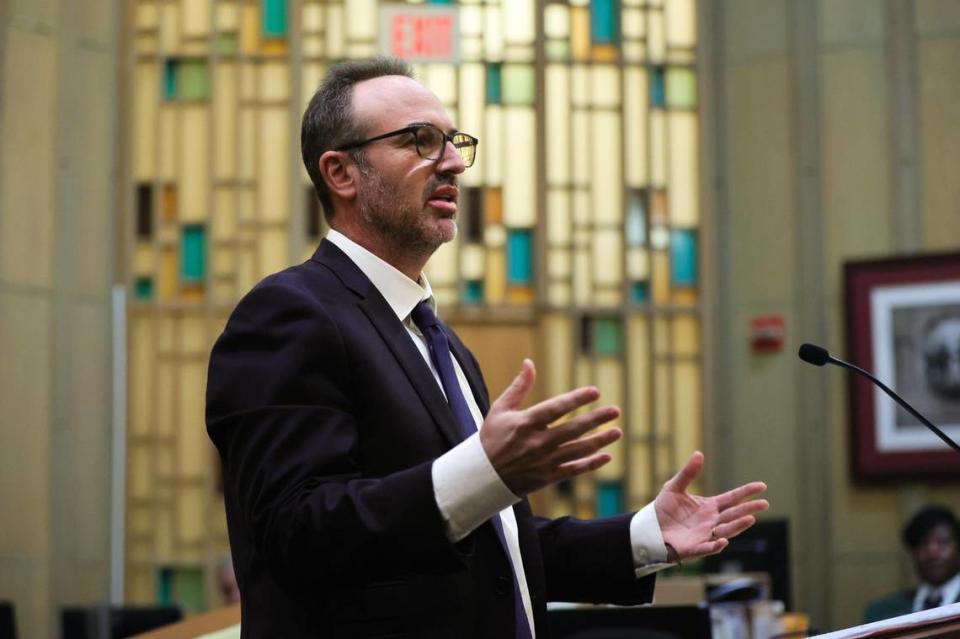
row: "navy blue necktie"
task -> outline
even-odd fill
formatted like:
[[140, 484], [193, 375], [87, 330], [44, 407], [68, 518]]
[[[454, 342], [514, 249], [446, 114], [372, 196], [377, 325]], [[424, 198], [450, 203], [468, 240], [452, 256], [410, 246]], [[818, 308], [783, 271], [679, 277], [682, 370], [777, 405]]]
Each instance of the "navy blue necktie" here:
[[[476, 424], [460, 387], [455, 371], [448, 340], [436, 316], [426, 301], [422, 301], [412, 310], [411, 317], [426, 339], [432, 361], [438, 372], [446, 396], [464, 439], [477, 432]], [[490, 520], [496, 531], [510, 564], [514, 591], [516, 635], [517, 639], [531, 639], [532, 635], [524, 607], [517, 578], [504, 533], [500, 515], [496, 514]]]

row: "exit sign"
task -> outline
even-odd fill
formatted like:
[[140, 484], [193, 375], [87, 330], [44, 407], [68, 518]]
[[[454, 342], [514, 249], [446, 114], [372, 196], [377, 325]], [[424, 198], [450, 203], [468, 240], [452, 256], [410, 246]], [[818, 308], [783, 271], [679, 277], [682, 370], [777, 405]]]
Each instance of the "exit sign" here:
[[400, 58], [413, 63], [459, 63], [459, 19], [456, 7], [386, 5], [381, 7], [380, 20], [380, 51], [384, 55]]

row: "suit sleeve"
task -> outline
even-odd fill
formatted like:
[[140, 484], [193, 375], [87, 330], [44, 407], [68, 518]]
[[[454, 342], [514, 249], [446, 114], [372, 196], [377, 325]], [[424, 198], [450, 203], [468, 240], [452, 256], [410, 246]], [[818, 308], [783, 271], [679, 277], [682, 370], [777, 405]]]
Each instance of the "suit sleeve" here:
[[409, 570], [447, 572], [461, 567], [461, 558], [446, 536], [433, 491], [430, 462], [381, 477], [364, 477], [359, 456], [360, 428], [350, 390], [362, 381], [349, 356], [338, 328], [319, 303], [292, 286], [267, 280], [240, 302], [213, 350], [208, 375], [207, 428], [223, 459], [226, 499], [234, 524], [238, 519], [246, 540], [278, 579], [304, 585], [319, 580], [364, 580], [391, 577]]

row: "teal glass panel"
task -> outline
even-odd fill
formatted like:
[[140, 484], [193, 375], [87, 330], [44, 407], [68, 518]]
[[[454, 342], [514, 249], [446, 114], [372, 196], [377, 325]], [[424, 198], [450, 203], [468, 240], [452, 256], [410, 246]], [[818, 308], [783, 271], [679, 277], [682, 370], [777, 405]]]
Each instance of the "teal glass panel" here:
[[685, 108], [694, 108], [697, 104], [697, 79], [693, 69], [677, 67], [666, 71], [666, 95], [668, 105], [672, 107]]
[[500, 104], [502, 100], [502, 64], [488, 64], [486, 68], [486, 92], [488, 104]]
[[592, 330], [593, 346], [595, 354], [600, 356], [619, 355], [622, 350], [622, 331], [620, 321], [616, 318], [596, 318], [593, 322]]
[[182, 281], [188, 283], [194, 283], [204, 280], [205, 274], [206, 239], [204, 225], [190, 225], [183, 228], [181, 242], [181, 269]]
[[168, 567], [160, 567], [156, 574], [155, 588], [156, 602], [161, 605], [170, 605], [174, 603], [173, 594], [173, 569]]
[[262, 26], [263, 36], [267, 38], [274, 38], [286, 36], [287, 30], [287, 0], [262, 0]]
[[530, 105], [534, 104], [535, 86], [535, 76], [533, 66], [528, 64], [507, 64], [502, 66], [502, 103], [510, 105]]
[[630, 284], [630, 298], [632, 302], [639, 303], [646, 302], [649, 298], [649, 283], [645, 281], [635, 281]]
[[597, 483], [597, 495], [596, 500], [598, 517], [607, 517], [619, 514], [624, 511], [624, 501], [623, 486], [621, 482], [615, 481], [601, 481]]
[[514, 285], [527, 285], [533, 283], [533, 235], [531, 229], [510, 229], [507, 234], [507, 273], [508, 283]]
[[665, 71], [663, 67], [655, 67], [651, 76], [651, 105], [655, 107], [662, 107], [666, 105], [665, 84]]
[[143, 276], [136, 278], [134, 286], [134, 297], [139, 300], [151, 300], [153, 297], [154, 289], [152, 277], [146, 276]]
[[619, 31], [619, 2], [615, 0], [591, 0], [590, 9], [591, 38], [593, 44], [616, 44]]
[[633, 247], [643, 247], [646, 243], [646, 215], [644, 201], [643, 192], [639, 190], [631, 190], [628, 194], [627, 213], [626, 217], [625, 228], [627, 245]]
[[175, 59], [167, 59], [164, 63], [163, 88], [164, 99], [169, 101], [177, 99], [178, 95], [178, 77], [179, 61]]
[[463, 302], [469, 304], [481, 304], [484, 300], [484, 282], [481, 280], [469, 280], [464, 283], [463, 298]]
[[694, 287], [697, 283], [697, 264], [698, 260], [697, 249], [697, 239], [695, 231], [688, 229], [674, 229], [671, 234], [670, 250], [671, 254], [671, 277], [672, 285], [676, 287]]
[[453, 4], [453, 0], [427, 0], [427, 4], [446, 5]]
[[192, 59], [182, 61], [179, 71], [178, 84], [178, 98], [186, 100], [203, 100], [209, 98], [210, 92], [210, 84], [208, 68], [206, 60]]
[[568, 40], [548, 40], [545, 45], [545, 51], [547, 59], [554, 61], [564, 61], [569, 58], [570, 50], [570, 45]]

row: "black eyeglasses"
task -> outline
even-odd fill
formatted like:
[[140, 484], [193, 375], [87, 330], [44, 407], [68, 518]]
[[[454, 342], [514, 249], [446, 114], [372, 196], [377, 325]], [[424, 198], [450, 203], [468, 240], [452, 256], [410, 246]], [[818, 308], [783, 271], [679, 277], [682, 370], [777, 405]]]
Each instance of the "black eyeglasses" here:
[[466, 167], [470, 167], [474, 163], [478, 139], [465, 133], [457, 132], [449, 135], [430, 123], [418, 123], [361, 141], [353, 142], [341, 146], [336, 150], [343, 151], [360, 147], [372, 142], [409, 133], [413, 135], [418, 155], [423, 159], [432, 160], [438, 160], [442, 155], [447, 143], [451, 142], [460, 155]]

